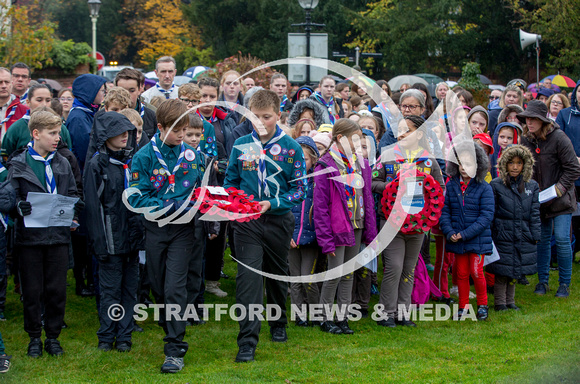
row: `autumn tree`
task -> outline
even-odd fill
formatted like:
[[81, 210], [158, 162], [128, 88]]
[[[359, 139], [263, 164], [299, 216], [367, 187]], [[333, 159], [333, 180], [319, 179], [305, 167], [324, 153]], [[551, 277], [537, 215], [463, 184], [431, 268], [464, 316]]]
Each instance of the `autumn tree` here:
[[0, 20], [0, 65], [7, 67], [18, 61], [23, 62], [32, 68], [39, 69], [51, 63], [50, 53], [55, 42], [55, 24], [46, 20], [40, 21], [34, 21], [29, 17], [29, 13], [33, 12], [34, 2], [30, 7], [26, 6], [12, 6], [8, 11], [3, 4], [0, 12], [3, 16], [3, 20]]

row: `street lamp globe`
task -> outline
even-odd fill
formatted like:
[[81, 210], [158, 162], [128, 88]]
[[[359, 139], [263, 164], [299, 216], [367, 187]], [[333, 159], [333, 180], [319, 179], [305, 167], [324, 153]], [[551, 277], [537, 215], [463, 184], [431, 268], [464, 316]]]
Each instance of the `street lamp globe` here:
[[88, 0], [88, 4], [90, 9], [90, 16], [95, 18], [98, 17], [101, 4], [101, 1], [99, 0]]
[[319, 0], [298, 0], [299, 3], [302, 8], [306, 10], [311, 10], [317, 7]]

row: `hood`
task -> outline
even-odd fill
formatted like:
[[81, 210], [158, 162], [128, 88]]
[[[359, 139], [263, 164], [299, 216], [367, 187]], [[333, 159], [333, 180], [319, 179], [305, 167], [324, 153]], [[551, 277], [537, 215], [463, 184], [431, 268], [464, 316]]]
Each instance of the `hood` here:
[[571, 101], [571, 109], [572, 113], [576, 114], [580, 114], [577, 97], [577, 91], [580, 85], [580, 80], [579, 80], [576, 85], [573, 91], [572, 90]]
[[302, 86], [302, 87], [298, 89], [296, 93], [293, 95], [292, 99], [292, 103], [294, 103], [298, 102], [298, 98], [300, 94], [301, 91], [306, 90], [310, 92], [309, 98], [314, 92], [314, 91], [311, 87], [307, 86]]
[[375, 137], [373, 133], [373, 132], [368, 129], [362, 129], [362, 131], [363, 135], [364, 135], [371, 138], [374, 143], [375, 149], [378, 150], [378, 145]]
[[504, 184], [508, 185], [509, 177], [507, 170], [508, 163], [515, 157], [520, 157], [524, 164], [521, 175], [524, 182], [528, 182], [532, 179], [534, 161], [533, 156], [529, 149], [521, 145], [513, 145], [506, 148], [499, 160], [497, 168], [498, 168], [500, 178], [503, 180]]
[[489, 128], [489, 116], [486, 110], [482, 107], [478, 105], [471, 109], [467, 115], [467, 120], [469, 121], [472, 115], [477, 112], [482, 112], [485, 116], [487, 123], [486, 132]]
[[524, 112], [524, 109], [520, 106], [516, 104], [510, 104], [503, 108], [498, 117], [497, 122], [498, 124], [507, 121], [507, 117], [511, 112], [515, 112], [518, 114]]
[[296, 139], [297, 143], [301, 145], [305, 145], [309, 147], [313, 150], [317, 157], [321, 156], [316, 145], [313, 139], [309, 136], [301, 136]]
[[[477, 168], [475, 178], [477, 182], [483, 182], [489, 170], [490, 162], [489, 164], [489, 159], [484, 149], [477, 145], [472, 141], [467, 141], [459, 143], [450, 149], [450, 152], [452, 152], [454, 147], [458, 152], [462, 152], [462, 150], [469, 150], [470, 145], [474, 147], [477, 160]], [[448, 175], [452, 178], [459, 175], [459, 169], [458, 164], [449, 160], [446, 165], [446, 171]]]
[[287, 121], [289, 126], [294, 126], [298, 122], [301, 112], [306, 108], [312, 109], [314, 112], [314, 120], [318, 127], [325, 123], [325, 115], [329, 112], [322, 105], [315, 100], [311, 99], [307, 99], [299, 101], [295, 104], [288, 117]]
[[91, 74], [85, 74], [76, 78], [73, 83], [73, 96], [80, 102], [86, 106], [91, 106], [98, 92], [102, 85], [106, 83], [108, 80], [100, 76], [95, 75]]
[[499, 110], [503, 109], [499, 106], [499, 99], [495, 99], [497, 100], [493, 100], [490, 104], [489, 102], [488, 109], [488, 111], [495, 110]]
[[[96, 116], [94, 124], [93, 132], [95, 139], [96, 148], [100, 149], [108, 139], [119, 135], [127, 131], [134, 131], [135, 128], [128, 118], [116, 112], [105, 112]], [[131, 145], [132, 141], [130, 137], [128, 140], [128, 145]]]

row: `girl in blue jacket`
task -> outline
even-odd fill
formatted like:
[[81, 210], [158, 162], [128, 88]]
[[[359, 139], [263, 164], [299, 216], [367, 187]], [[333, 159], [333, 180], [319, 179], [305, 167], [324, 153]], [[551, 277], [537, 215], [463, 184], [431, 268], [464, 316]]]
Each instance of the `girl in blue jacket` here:
[[489, 165], [489, 160], [482, 148], [469, 140], [456, 145], [450, 152], [446, 169], [450, 179], [447, 184], [445, 202], [440, 221], [440, 227], [447, 240], [446, 245], [446, 251], [454, 253], [455, 258], [453, 267], [457, 272], [457, 280], [459, 292], [459, 306], [458, 319], [462, 316], [466, 306], [469, 302], [469, 276], [473, 278], [476, 291], [478, 308], [477, 315], [477, 320], [485, 320], [488, 316], [488, 306], [485, 276], [483, 272], [484, 255], [492, 254], [492, 240], [490, 226], [494, 216], [494, 200], [492, 188], [485, 180]]
[[[316, 237], [312, 214], [314, 180], [311, 176], [308, 180], [308, 187], [306, 197], [300, 205], [296, 205], [292, 209], [295, 219], [295, 225], [291, 245], [288, 256], [289, 268], [289, 272], [291, 276], [302, 276], [314, 274], [319, 250], [316, 240]], [[319, 300], [319, 288], [316, 282], [310, 283], [291, 283], [291, 301], [292, 305], [297, 307], [295, 311], [298, 315], [296, 322], [296, 326], [309, 326], [306, 316], [300, 316], [301, 313], [306, 313], [305, 308], [308, 305], [317, 304]], [[295, 141], [301, 145], [303, 151], [308, 175], [312, 173], [319, 156], [319, 152], [313, 139], [307, 136], [300, 136]]]

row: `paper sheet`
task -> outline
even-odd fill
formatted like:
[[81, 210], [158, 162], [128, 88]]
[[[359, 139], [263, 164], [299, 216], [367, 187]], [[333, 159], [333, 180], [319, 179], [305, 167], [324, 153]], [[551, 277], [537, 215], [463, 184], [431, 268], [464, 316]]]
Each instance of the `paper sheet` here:
[[220, 186], [207, 186], [206, 188], [210, 194], [215, 195], [229, 196], [228, 192], [222, 187]]
[[553, 199], [557, 197], [556, 188], [555, 190], [555, 185], [552, 185], [552, 186], [544, 190], [539, 193], [539, 199], [540, 203], [544, 203]]
[[56, 194], [29, 192], [26, 201], [30, 202], [32, 207], [32, 211], [30, 215], [24, 217], [24, 223], [26, 228], [43, 228], [55, 226], [63, 226], [70, 227], [74, 216], [74, 205], [79, 199]]
[[484, 263], [483, 265], [485, 266], [494, 262], [500, 260], [500, 256], [493, 241], [492, 242], [492, 254], [490, 255], [485, 255], [484, 259]]

